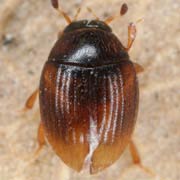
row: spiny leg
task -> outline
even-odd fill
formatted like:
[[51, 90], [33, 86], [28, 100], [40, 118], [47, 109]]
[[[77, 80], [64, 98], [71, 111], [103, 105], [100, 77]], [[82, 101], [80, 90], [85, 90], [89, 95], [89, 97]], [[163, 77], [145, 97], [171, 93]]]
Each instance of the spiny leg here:
[[26, 101], [26, 102], [23, 109], [21, 111], [25, 112], [26, 111], [32, 109], [34, 105], [37, 98], [38, 92], [39, 94], [39, 89], [36, 89], [28, 98]]
[[129, 145], [130, 151], [132, 158], [134, 164], [138, 166], [142, 169], [147, 173], [153, 176], [155, 175], [150, 169], [146, 167], [142, 164], [140, 156], [136, 146], [135, 145], [133, 141], [134, 140], [131, 140]]

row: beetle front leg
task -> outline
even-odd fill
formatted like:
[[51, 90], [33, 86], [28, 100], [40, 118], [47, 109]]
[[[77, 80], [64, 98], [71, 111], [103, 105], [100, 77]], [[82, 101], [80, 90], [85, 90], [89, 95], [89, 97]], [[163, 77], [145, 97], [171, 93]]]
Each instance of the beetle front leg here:
[[136, 25], [134, 23], [130, 23], [128, 27], [128, 41], [126, 49], [125, 47], [126, 51], [129, 51], [136, 37], [136, 34], [137, 30], [136, 29]]
[[136, 37], [137, 32], [136, 25], [144, 20], [142, 17], [141, 19], [139, 19], [134, 23], [130, 23], [128, 27], [128, 40], [127, 47], [124, 49], [128, 52], [129, 51]]

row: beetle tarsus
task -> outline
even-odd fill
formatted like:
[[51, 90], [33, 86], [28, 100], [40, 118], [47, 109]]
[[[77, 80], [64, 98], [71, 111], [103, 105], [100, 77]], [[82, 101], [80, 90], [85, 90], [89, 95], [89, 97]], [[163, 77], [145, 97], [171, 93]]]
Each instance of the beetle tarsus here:
[[33, 156], [35, 159], [37, 158], [40, 152], [46, 143], [45, 141], [45, 137], [44, 130], [42, 122], [41, 122], [38, 129], [38, 133], [37, 137], [38, 143], [38, 147]]
[[124, 49], [127, 51], [129, 51], [132, 46], [133, 43], [136, 37], [137, 32], [136, 25], [144, 20], [145, 19], [141, 18], [139, 19], [134, 23], [130, 23], [128, 27], [128, 41], [127, 48]]
[[134, 23], [130, 23], [128, 27], [128, 43], [126, 49], [125, 47], [126, 51], [129, 51], [136, 37], [137, 30], [136, 29], [136, 25]]
[[155, 173], [147, 167], [146, 167], [141, 163], [141, 159], [139, 153], [135, 144], [133, 141], [134, 140], [131, 140], [129, 146], [132, 158], [134, 164], [141, 168], [143, 171], [152, 176], [155, 176]]

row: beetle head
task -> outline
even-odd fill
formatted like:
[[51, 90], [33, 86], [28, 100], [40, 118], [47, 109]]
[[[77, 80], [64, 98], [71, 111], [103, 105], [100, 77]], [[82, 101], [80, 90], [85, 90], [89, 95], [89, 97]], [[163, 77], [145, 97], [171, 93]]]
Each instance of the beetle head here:
[[89, 28], [93, 28], [101, 30], [108, 32], [112, 32], [111, 28], [105, 23], [103, 21], [97, 20], [89, 20], [91, 21], [85, 20], [81, 20], [79, 21], [75, 21], [69, 24], [64, 30], [65, 33], [75, 31], [73, 30], [78, 30], [86, 28], [86, 29]]

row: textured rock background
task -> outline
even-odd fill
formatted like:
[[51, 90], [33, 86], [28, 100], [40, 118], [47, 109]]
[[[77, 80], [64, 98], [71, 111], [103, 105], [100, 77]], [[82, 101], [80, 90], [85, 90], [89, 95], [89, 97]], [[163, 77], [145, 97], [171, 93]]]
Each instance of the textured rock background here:
[[[54, 153], [49, 146], [46, 146], [36, 161], [28, 164], [27, 158], [31, 155], [37, 145], [36, 139], [37, 129], [40, 120], [38, 109], [38, 102], [33, 110], [24, 114], [18, 113], [17, 110], [21, 109], [27, 97], [34, 89], [38, 87], [39, 79], [42, 67], [47, 58], [48, 54], [57, 37], [58, 31], [62, 30], [66, 24], [62, 17], [58, 17], [55, 11], [51, 8], [49, 0], [31, 0], [27, 1], [17, 0], [21, 3], [15, 10], [15, 12], [4, 30], [7, 37], [0, 45], [0, 180], [91, 180], [89, 179], [98, 180], [102, 179], [107, 180], [148, 180], [152, 179], [175, 180], [180, 180], [180, 81], [180, 18], [179, 14], [180, 4], [179, 0], [160, 0], [156, 1], [148, 0], [126, 0], [129, 6], [129, 12], [125, 17], [117, 19], [110, 24], [121, 41], [125, 44], [127, 39], [127, 26], [130, 21], [134, 21], [142, 17], [146, 20], [142, 23], [138, 24], [138, 33], [137, 38], [130, 52], [131, 59], [142, 65], [145, 69], [144, 73], [139, 76], [140, 92], [140, 106], [137, 124], [134, 134], [134, 138], [139, 149], [144, 164], [153, 170], [158, 175], [155, 177], [151, 177], [135, 166], [128, 168], [131, 164], [131, 159], [128, 151], [110, 168], [94, 176], [78, 174], [66, 167]], [[98, 16], [104, 18], [119, 11], [119, 8], [123, 1], [117, 0], [84, 0], [83, 7], [90, 6]], [[74, 15], [78, 6], [81, 2], [80, 0], [70, 0], [66, 1], [62, 0], [63, 6], [70, 16]], [[4, 14], [3, 10], [9, 1], [11, 5], [16, 0], [0, 0], [0, 32], [4, 31], [1, 25]], [[92, 18], [91, 14], [84, 8], [78, 19], [88, 18]], [[13, 41], [6, 41], [9, 39]]]

